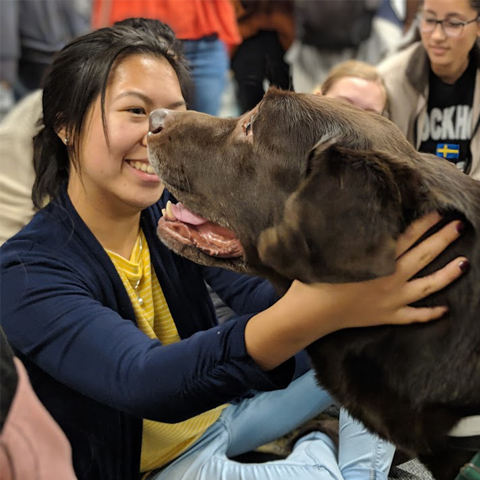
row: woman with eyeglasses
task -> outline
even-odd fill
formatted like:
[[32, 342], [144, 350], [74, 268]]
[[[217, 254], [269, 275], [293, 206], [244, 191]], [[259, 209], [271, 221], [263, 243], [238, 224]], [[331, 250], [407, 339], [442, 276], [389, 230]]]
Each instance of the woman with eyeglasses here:
[[379, 65], [379, 72], [383, 76], [388, 95], [388, 116], [404, 133], [408, 139], [419, 151], [431, 153], [452, 162], [455, 166], [480, 181], [480, 0], [423, 0], [415, 27], [414, 42], [405, 49], [389, 57]]

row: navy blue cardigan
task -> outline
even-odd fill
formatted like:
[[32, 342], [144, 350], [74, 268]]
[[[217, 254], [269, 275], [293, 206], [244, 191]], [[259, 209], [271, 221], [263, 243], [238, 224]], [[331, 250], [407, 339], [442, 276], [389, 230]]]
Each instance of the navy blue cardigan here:
[[[263, 372], [247, 354], [244, 339], [245, 325], [252, 315], [270, 305], [277, 298], [269, 282], [219, 269], [201, 267], [176, 255], [165, 247], [156, 237], [156, 226], [168, 194], [157, 204], [142, 212], [141, 225], [147, 239], [154, 268], [163, 290], [182, 341], [169, 347], [149, 338], [137, 328], [133, 308], [121, 280], [107, 254], [76, 212], [65, 190], [56, 199], [35, 215], [31, 223], [1, 247], [1, 322], [9, 341], [26, 366], [38, 396], [65, 432], [72, 445], [75, 471], [80, 480], [130, 480], [138, 478], [143, 418], [172, 423], [181, 421], [255, 390], [269, 390], [286, 387], [293, 377], [294, 358], [270, 373]], [[214, 310], [205, 286], [205, 279], [239, 315], [223, 325], [217, 325]]]

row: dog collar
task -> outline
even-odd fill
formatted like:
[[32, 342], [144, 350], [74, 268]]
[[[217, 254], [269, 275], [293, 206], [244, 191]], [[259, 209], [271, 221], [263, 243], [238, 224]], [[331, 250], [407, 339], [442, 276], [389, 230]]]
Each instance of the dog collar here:
[[473, 452], [480, 451], [480, 415], [475, 415], [462, 418], [449, 433], [449, 444], [454, 448]]
[[475, 415], [462, 418], [456, 425], [449, 433], [448, 435], [452, 437], [459, 437], [476, 436], [480, 435], [480, 415]]

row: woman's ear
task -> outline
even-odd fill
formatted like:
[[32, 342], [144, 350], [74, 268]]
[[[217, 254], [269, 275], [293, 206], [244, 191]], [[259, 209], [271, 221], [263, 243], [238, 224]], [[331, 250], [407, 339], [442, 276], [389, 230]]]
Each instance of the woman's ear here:
[[63, 127], [55, 133], [57, 134], [57, 135], [63, 143], [67, 146], [69, 145], [70, 141], [70, 140], [67, 135], [66, 129]]

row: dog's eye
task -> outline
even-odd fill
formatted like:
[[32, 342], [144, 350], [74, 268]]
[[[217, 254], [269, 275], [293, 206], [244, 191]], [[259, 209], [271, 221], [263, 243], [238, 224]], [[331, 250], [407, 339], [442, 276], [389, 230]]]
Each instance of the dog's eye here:
[[253, 124], [255, 116], [255, 114], [251, 116], [248, 122], [247, 122], [242, 125], [245, 136], [249, 136], [253, 135]]

